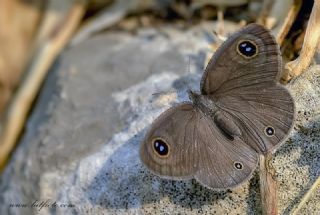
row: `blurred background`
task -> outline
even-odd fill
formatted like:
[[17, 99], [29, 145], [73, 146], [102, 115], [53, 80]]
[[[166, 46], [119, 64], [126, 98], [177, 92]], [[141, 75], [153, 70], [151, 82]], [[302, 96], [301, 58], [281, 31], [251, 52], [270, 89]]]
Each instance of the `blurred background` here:
[[[93, 97], [86, 93], [83, 89], [94, 87], [110, 76], [110, 80], [102, 85], [120, 84], [113, 89], [123, 89], [121, 85], [134, 80], [143, 79], [148, 77], [137, 73], [144, 68], [143, 58], [147, 59], [148, 55], [134, 56], [142, 50], [148, 52], [150, 38], [156, 38], [160, 33], [173, 44], [179, 43], [179, 38], [184, 41], [182, 34], [200, 26], [203, 31], [194, 37], [197, 41], [188, 41], [190, 45], [201, 42], [209, 51], [202, 57], [207, 60], [196, 62], [198, 71], [204, 68], [207, 61], [223, 41], [231, 34], [247, 24], [255, 22], [260, 24], [271, 30], [281, 48], [284, 64], [292, 62], [303, 67], [287, 76], [283, 76], [282, 83], [286, 83], [298, 76], [304, 68], [314, 62], [314, 55], [318, 60], [319, 20], [319, 0], [312, 1], [294, 0], [0, 0], [0, 171], [4, 170], [22, 139], [24, 143], [29, 142], [31, 136], [36, 136], [33, 131], [26, 134], [27, 126], [33, 123], [38, 124], [35, 108], [43, 108], [39, 102], [49, 103], [52, 98], [46, 94], [39, 96], [44, 88], [48, 87], [51, 83], [50, 74], [58, 67], [70, 63], [70, 75], [59, 75], [59, 82], [53, 88], [63, 88], [63, 80], [73, 79], [77, 83], [68, 87], [79, 86], [74, 91], [84, 92], [76, 99], [81, 100], [93, 101]], [[129, 45], [126, 54], [117, 54], [115, 44], [125, 44], [129, 40], [127, 36], [122, 37], [123, 33], [133, 38], [140, 38], [143, 34], [147, 39], [139, 42], [135, 49]], [[63, 159], [67, 160], [75, 154], [89, 150], [84, 136], [80, 136], [78, 140], [73, 139], [71, 145], [78, 141], [84, 141], [83, 145], [73, 146], [70, 151], [66, 150]], [[64, 154], [65, 148], [57, 144], [45, 150], [58, 150], [53, 158], [55, 165], [61, 164], [55, 156]], [[172, 57], [169, 53], [158, 65], [167, 66], [175, 59], [176, 53]], [[104, 114], [108, 114], [109, 124], [118, 124], [118, 118], [112, 118], [115, 112], [100, 111]], [[103, 64], [105, 71], [101, 77], [94, 70], [96, 66], [85, 67], [89, 65]], [[136, 63], [141, 61], [140, 67], [133, 67], [128, 73], [121, 72], [123, 67], [130, 67], [131, 61]], [[81, 79], [71, 75], [77, 74], [79, 69], [87, 69]], [[188, 61], [180, 60], [178, 70], [188, 67]], [[111, 134], [116, 131], [112, 127], [100, 131]], [[301, 54], [304, 46], [310, 52], [309, 56]], [[62, 91], [59, 95], [62, 99], [71, 99]], [[39, 145], [45, 145], [48, 139], [40, 138]], [[33, 147], [26, 146], [20, 153], [24, 153]], [[139, 79], [130, 75], [136, 71]], [[103, 96], [103, 92], [97, 90], [96, 95]], [[103, 102], [97, 100], [96, 106], [102, 105]], [[85, 112], [80, 112], [80, 117], [87, 116]], [[61, 117], [70, 117], [71, 111]], [[28, 164], [23, 157], [19, 162]], [[28, 121], [29, 117], [33, 114], [34, 120]], [[76, 58], [78, 65], [72, 68]], [[131, 112], [130, 117], [126, 115], [121, 117], [134, 118]], [[163, 41], [159, 40], [159, 51]], [[159, 68], [155, 62], [152, 68]], [[114, 70], [115, 63], [120, 70]], [[19, 170], [23, 171], [24, 167], [19, 166]], [[111, 40], [102, 40], [102, 36]], [[96, 76], [91, 81], [91, 74]], [[94, 120], [88, 116], [87, 121]], [[92, 143], [98, 147], [102, 144]], [[41, 130], [40, 126], [32, 126]], [[191, 53], [196, 50], [191, 47]], [[39, 98], [45, 96], [47, 100]], [[107, 51], [102, 53], [101, 48]], [[49, 106], [43, 106], [51, 110]], [[44, 153], [39, 150], [38, 154]], [[61, 113], [66, 109], [62, 108]], [[9, 177], [2, 181], [7, 181]]]

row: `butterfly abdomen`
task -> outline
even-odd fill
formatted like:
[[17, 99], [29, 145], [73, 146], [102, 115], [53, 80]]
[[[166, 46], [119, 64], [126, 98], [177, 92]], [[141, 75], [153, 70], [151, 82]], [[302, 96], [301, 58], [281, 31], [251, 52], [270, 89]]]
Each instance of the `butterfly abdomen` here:
[[221, 111], [217, 111], [214, 116], [214, 121], [217, 126], [221, 132], [222, 132], [225, 137], [231, 140], [234, 140], [235, 137], [240, 137], [241, 135], [241, 131], [240, 129], [232, 119], [222, 112]]

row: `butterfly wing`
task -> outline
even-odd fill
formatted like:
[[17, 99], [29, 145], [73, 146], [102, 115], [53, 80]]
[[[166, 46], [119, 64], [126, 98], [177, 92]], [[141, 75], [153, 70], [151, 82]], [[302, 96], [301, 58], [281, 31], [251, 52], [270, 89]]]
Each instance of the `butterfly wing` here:
[[201, 90], [202, 94], [209, 96], [222, 110], [230, 114], [233, 120], [238, 126], [242, 134], [240, 138], [253, 149], [260, 153], [266, 153], [272, 150], [282, 142], [292, 128], [295, 116], [295, 111], [294, 102], [289, 92], [283, 87], [278, 82], [281, 70], [281, 58], [279, 48], [269, 31], [256, 24], [252, 24], [230, 37], [219, 49], [209, 63], [203, 76], [201, 83]]
[[252, 148], [243, 143], [241, 139], [237, 138], [230, 140], [221, 133], [211, 118], [201, 112], [202, 111], [190, 103], [181, 104], [166, 111], [162, 114], [154, 121], [143, 142], [140, 149], [140, 156], [142, 161], [152, 172], [163, 177], [178, 179], [194, 178], [202, 184], [212, 189], [221, 189], [234, 187], [247, 179], [252, 173], [256, 167], [258, 159], [257, 154]]
[[[255, 24], [251, 24], [231, 36], [222, 44], [208, 63], [201, 81], [201, 91], [203, 95], [222, 94], [232, 91], [236, 91], [243, 88], [243, 87], [256, 85], [256, 87], [261, 88], [262, 84], [276, 83], [279, 78], [279, 73], [281, 69], [281, 59], [279, 47], [270, 33], [260, 25]], [[248, 55], [255, 48], [256, 54], [248, 57], [242, 54], [239, 49], [244, 41], [251, 42], [253, 46], [243, 47], [249, 49]]]
[[199, 182], [207, 187], [215, 189], [225, 189], [237, 186], [249, 179], [255, 169], [256, 169], [258, 161], [258, 154], [250, 147], [239, 138], [230, 139], [220, 131], [215, 122], [209, 117], [204, 115], [198, 118], [197, 134], [197, 138], [199, 149], [199, 168], [195, 175], [195, 177]]
[[150, 129], [147, 133], [140, 149], [140, 156], [142, 161], [151, 171], [160, 176], [178, 179], [192, 178], [196, 171], [198, 165], [197, 148], [197, 143], [195, 134], [196, 126], [196, 120], [197, 114], [195, 109], [191, 103], [184, 103], [174, 107], [170, 108], [160, 115], [152, 124]]
[[258, 152], [261, 153], [266, 153], [273, 150], [282, 143], [287, 136], [293, 125], [295, 115], [294, 102], [289, 92], [280, 85], [275, 85], [271, 86], [266, 86], [262, 89], [255, 89], [247, 91], [243, 89], [241, 91], [221, 97], [217, 100], [217, 105], [223, 110], [229, 113], [241, 131], [242, 137], [241, 135], [242, 140], [248, 144]]

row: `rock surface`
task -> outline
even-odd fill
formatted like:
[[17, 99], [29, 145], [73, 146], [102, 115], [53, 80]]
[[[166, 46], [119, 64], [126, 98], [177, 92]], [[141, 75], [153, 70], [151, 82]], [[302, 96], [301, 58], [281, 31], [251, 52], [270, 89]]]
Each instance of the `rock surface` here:
[[[185, 31], [167, 27], [156, 29], [141, 29], [135, 36], [124, 33], [107, 33], [96, 36], [64, 52], [56, 63], [47, 79], [20, 143], [0, 181], [0, 214], [175, 214], [261, 214], [258, 174], [256, 173], [251, 180], [236, 189], [217, 192], [206, 189], [193, 180], [181, 181], [164, 180], [152, 174], [142, 166], [138, 155], [139, 145], [150, 123], [163, 111], [174, 103], [188, 100], [186, 90], [190, 88], [198, 90], [206, 56], [210, 51], [207, 40], [213, 26], [206, 24]], [[308, 72], [287, 86], [296, 101], [297, 119], [289, 139], [274, 154], [273, 164], [276, 170], [279, 187], [279, 214], [288, 214], [320, 174], [320, 66], [313, 66]], [[320, 192], [318, 189], [300, 214], [320, 214]], [[40, 207], [41, 200], [50, 206]], [[24, 207], [11, 204], [27, 204]], [[52, 207], [54, 202], [59, 205]]]

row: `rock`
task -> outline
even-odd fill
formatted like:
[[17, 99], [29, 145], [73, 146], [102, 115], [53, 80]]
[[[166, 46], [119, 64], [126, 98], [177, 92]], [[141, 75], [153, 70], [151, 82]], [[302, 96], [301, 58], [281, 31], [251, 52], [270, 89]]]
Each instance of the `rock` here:
[[[188, 100], [186, 90], [190, 88], [198, 90], [205, 60], [209, 49], [207, 38], [210, 33], [210, 24], [203, 24], [186, 31], [182, 31], [169, 27], [161, 29], [141, 29], [136, 36], [123, 33], [105, 33], [94, 37], [64, 52], [53, 67], [36, 104], [20, 143], [2, 177], [0, 183], [0, 214], [138, 214], [261, 214], [258, 174], [239, 188], [218, 192], [209, 190], [198, 184], [195, 180], [179, 181], [164, 180], [154, 175], [142, 166], [138, 153], [140, 143], [150, 123], [163, 111], [174, 103]], [[276, 169], [279, 186], [279, 206], [280, 214], [288, 214], [319, 175], [320, 167], [320, 131], [319, 115], [320, 99], [320, 66], [315, 66], [288, 86], [296, 101], [297, 115], [295, 127], [286, 143], [282, 145], [274, 155], [273, 164]], [[320, 196], [319, 190], [308, 203], [301, 214], [317, 214], [320, 210], [319, 206]], [[9, 204], [26, 204], [25, 207], [14, 205]]]

